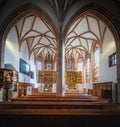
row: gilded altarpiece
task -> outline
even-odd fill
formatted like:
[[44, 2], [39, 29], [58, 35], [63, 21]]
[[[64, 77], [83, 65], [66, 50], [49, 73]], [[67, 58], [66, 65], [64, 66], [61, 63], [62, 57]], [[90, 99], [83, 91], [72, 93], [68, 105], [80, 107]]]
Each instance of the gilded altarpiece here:
[[81, 85], [82, 81], [82, 72], [68, 71], [66, 71], [65, 74], [65, 82], [68, 86], [68, 88], [74, 89], [75, 87], [75, 85], [80, 83]]
[[[50, 88], [51, 89], [53, 83], [56, 83], [56, 71], [39, 71], [39, 81], [37, 82], [42, 83], [44, 83], [46, 88]], [[65, 74], [65, 83], [67, 84], [68, 88], [75, 88], [75, 85], [80, 83], [81, 85], [82, 81], [82, 72], [68, 71], [66, 71]]]
[[51, 88], [53, 83], [56, 83], [56, 71], [48, 71], [44, 70], [46, 71], [39, 71], [39, 81], [37, 82], [42, 83], [44, 83], [46, 88], [52, 89]]

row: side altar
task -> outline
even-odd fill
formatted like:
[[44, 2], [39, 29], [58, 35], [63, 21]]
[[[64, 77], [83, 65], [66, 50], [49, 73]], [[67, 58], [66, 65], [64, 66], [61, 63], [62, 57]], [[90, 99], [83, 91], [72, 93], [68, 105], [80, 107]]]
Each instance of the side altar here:
[[72, 71], [66, 71], [65, 74], [65, 82], [68, 86], [68, 88], [72, 89], [76, 88], [76, 84], [82, 84], [82, 72]]
[[[38, 82], [39, 83], [44, 83], [46, 89], [47, 87], [49, 90], [52, 89], [52, 85], [57, 82], [55, 81], [57, 80], [56, 77], [56, 71], [51, 71], [53, 70], [49, 71], [45, 70], [43, 71], [39, 71]], [[71, 89], [74, 89], [76, 84], [82, 84], [82, 72], [74, 71], [66, 71], [65, 74], [65, 84], [67, 84], [67, 87]]]
[[39, 74], [38, 83], [44, 83], [45, 87], [45, 89], [48, 89], [48, 91], [51, 91], [53, 83], [56, 83], [56, 71], [49, 71], [45, 70], [43, 71], [39, 71]]

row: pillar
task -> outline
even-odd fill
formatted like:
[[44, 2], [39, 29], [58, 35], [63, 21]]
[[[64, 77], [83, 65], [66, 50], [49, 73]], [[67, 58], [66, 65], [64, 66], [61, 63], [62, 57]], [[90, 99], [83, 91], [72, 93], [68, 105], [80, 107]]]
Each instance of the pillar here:
[[65, 70], [65, 52], [64, 43], [60, 38], [58, 42], [57, 55], [57, 90], [56, 95], [59, 96], [64, 96], [64, 89], [65, 91], [64, 86], [64, 82], [65, 76], [64, 78]]
[[5, 43], [2, 43], [1, 39], [0, 38], [1, 43], [0, 41], [0, 68], [4, 68], [4, 53], [5, 47]]
[[120, 68], [119, 70], [120, 66], [120, 45], [119, 47], [117, 46], [116, 45], [117, 53], [116, 51], [117, 55], [117, 81], [116, 90], [117, 88], [116, 95], [116, 100], [119, 104], [120, 102]]

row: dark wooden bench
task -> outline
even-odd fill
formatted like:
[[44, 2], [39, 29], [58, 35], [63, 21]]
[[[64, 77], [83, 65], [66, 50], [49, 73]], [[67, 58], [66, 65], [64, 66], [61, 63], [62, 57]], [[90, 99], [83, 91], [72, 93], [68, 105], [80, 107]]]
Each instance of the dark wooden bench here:
[[116, 111], [106, 110], [100, 111], [102, 110], [93, 110], [85, 109], [87, 110], [73, 109], [50, 109], [33, 109], [35, 110], [29, 109], [0, 109], [0, 127], [52, 127], [72, 127], [77, 126], [82, 127], [80, 126], [89, 127], [97, 127], [95, 126], [102, 127], [119, 127], [120, 125], [120, 110]]
[[[36, 127], [40, 126], [45, 127], [51, 127], [49, 126], [56, 127], [79, 126], [90, 127], [103, 126], [101, 127], [107, 126], [111, 127], [120, 126], [120, 104], [109, 102], [103, 99], [99, 99], [91, 95], [81, 94], [75, 93], [77, 94], [72, 94], [66, 93], [64, 97], [60, 97], [55, 94], [47, 93], [47, 95], [43, 94], [39, 94], [31, 95], [13, 99], [11, 102], [0, 102], [0, 127], [28, 127], [26, 126], [32, 127]], [[96, 99], [97, 101], [93, 100]]]
[[116, 108], [116, 104], [112, 103], [110, 103], [107, 101], [102, 100], [100, 101], [83, 101], [85, 100], [81, 101], [77, 100], [73, 101], [69, 100], [70, 101], [60, 100], [62, 101], [54, 100], [41, 100], [33, 101], [35, 98], [33, 100], [29, 100], [29, 97], [27, 101], [26, 102], [26, 97], [24, 101], [24, 99], [19, 100], [19, 99], [15, 101], [9, 102], [0, 102], [0, 109], [8, 108], [11, 109], [48, 109], [46, 108], [53, 109], [112, 109]]
[[65, 94], [65, 96], [56, 96], [54, 95], [53, 97], [53, 94], [48, 94], [46, 95], [42, 94], [44, 95], [40, 94], [36, 95], [38, 94], [34, 95], [30, 95], [17, 98], [14, 98], [10, 100], [13, 101], [47, 101], [62, 102], [66, 102], [64, 101], [71, 102], [95, 102], [99, 101], [98, 97], [94, 97], [90, 95], [80, 94]]
[[[108, 101], [100, 100], [97, 102], [83, 102], [78, 100], [73, 102], [69, 100], [70, 101], [51, 101], [49, 97], [41, 97], [44, 99], [49, 99], [45, 101], [24, 101], [24, 100], [8, 102], [0, 102], [0, 127], [28, 127], [26, 126], [33, 127], [50, 127], [48, 126], [57, 127], [65, 127], [70, 126], [74, 127], [75, 126], [93, 127], [100, 126], [105, 127], [103, 126], [115, 127], [120, 126], [120, 104], [116, 103], [109, 103]], [[37, 95], [35, 96], [26, 97], [22, 97], [23, 100], [25, 98], [30, 99], [39, 99]], [[70, 99], [70, 96], [65, 98]], [[57, 99], [58, 97], [54, 98]], [[75, 99], [74, 96], [73, 99]]]

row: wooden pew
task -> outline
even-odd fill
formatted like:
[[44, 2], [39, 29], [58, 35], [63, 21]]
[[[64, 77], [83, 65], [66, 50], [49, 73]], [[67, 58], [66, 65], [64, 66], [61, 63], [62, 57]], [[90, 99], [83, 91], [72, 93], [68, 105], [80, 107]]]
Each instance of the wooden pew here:
[[[51, 126], [54, 127], [65, 127], [70, 126], [74, 127], [75, 126], [94, 127], [99, 126], [98, 125], [103, 127], [106, 126], [112, 127], [116, 126], [120, 126], [120, 104], [112, 103], [110, 103], [107, 101], [102, 100], [89, 102], [90, 101], [82, 101], [78, 100], [82, 98], [80, 95], [70, 95], [63, 97], [54, 97], [50, 97], [50, 93], [48, 97], [43, 95], [34, 95], [23, 97], [21, 97], [21, 100], [15, 100], [11, 102], [0, 102], [0, 127], [6, 127], [10, 126], [15, 127], [27, 127], [27, 126], [31, 127], [35, 127], [40, 126], [47, 127]], [[71, 98], [75, 100], [76, 97], [76, 101], [72, 101], [71, 102]], [[26, 102], [26, 100], [24, 102], [24, 99], [29, 99]], [[82, 99], [88, 99], [87, 98], [87, 96], [85, 96], [86, 98]], [[92, 96], [88, 96], [88, 98], [90, 99], [89, 97], [93, 97]], [[37, 101], [33, 101], [33, 100], [38, 99]], [[40, 101], [39, 99], [44, 99]], [[32, 99], [30, 102], [29, 98], [30, 99]]]
[[68, 97], [70, 98], [56, 97], [41, 97], [43, 98], [37, 97], [26, 97], [22, 98], [15, 98], [10, 101], [49, 101], [62, 102], [60, 101], [64, 102], [67, 101], [67, 102], [71, 101], [72, 102], [97, 102], [98, 100], [99, 99], [91, 98], [92, 99], [86, 98], [72, 98]]
[[81, 93], [77, 94], [67, 94], [66, 92], [65, 96], [56, 96], [55, 94], [51, 93], [47, 94], [40, 94], [25, 96], [17, 98], [14, 98], [10, 100], [13, 101], [56, 101], [57, 102], [64, 101], [79, 102], [95, 102], [99, 101], [98, 97], [94, 97], [90, 95], [80, 94]]
[[95, 109], [97, 110], [87, 109], [83, 110], [83, 109], [45, 109], [0, 109], [0, 127], [39, 127], [50, 127], [48, 126], [57, 127], [68, 127], [68, 126], [72, 127], [76, 126], [93, 127], [99, 126], [100, 127], [119, 127], [120, 125], [120, 110], [105, 110]]
[[93, 110], [98, 109], [117, 109], [118, 106], [120, 106], [119, 104], [111, 103], [105, 102], [107, 101], [91, 102], [85, 102], [75, 101], [77, 102], [73, 101], [75, 102], [69, 101], [59, 101], [61, 102], [53, 101], [14, 101], [12, 102], [0, 102], [0, 109], [8, 109], [6, 108], [11, 109], [48, 109], [46, 108], [51, 109], [95, 109]]

